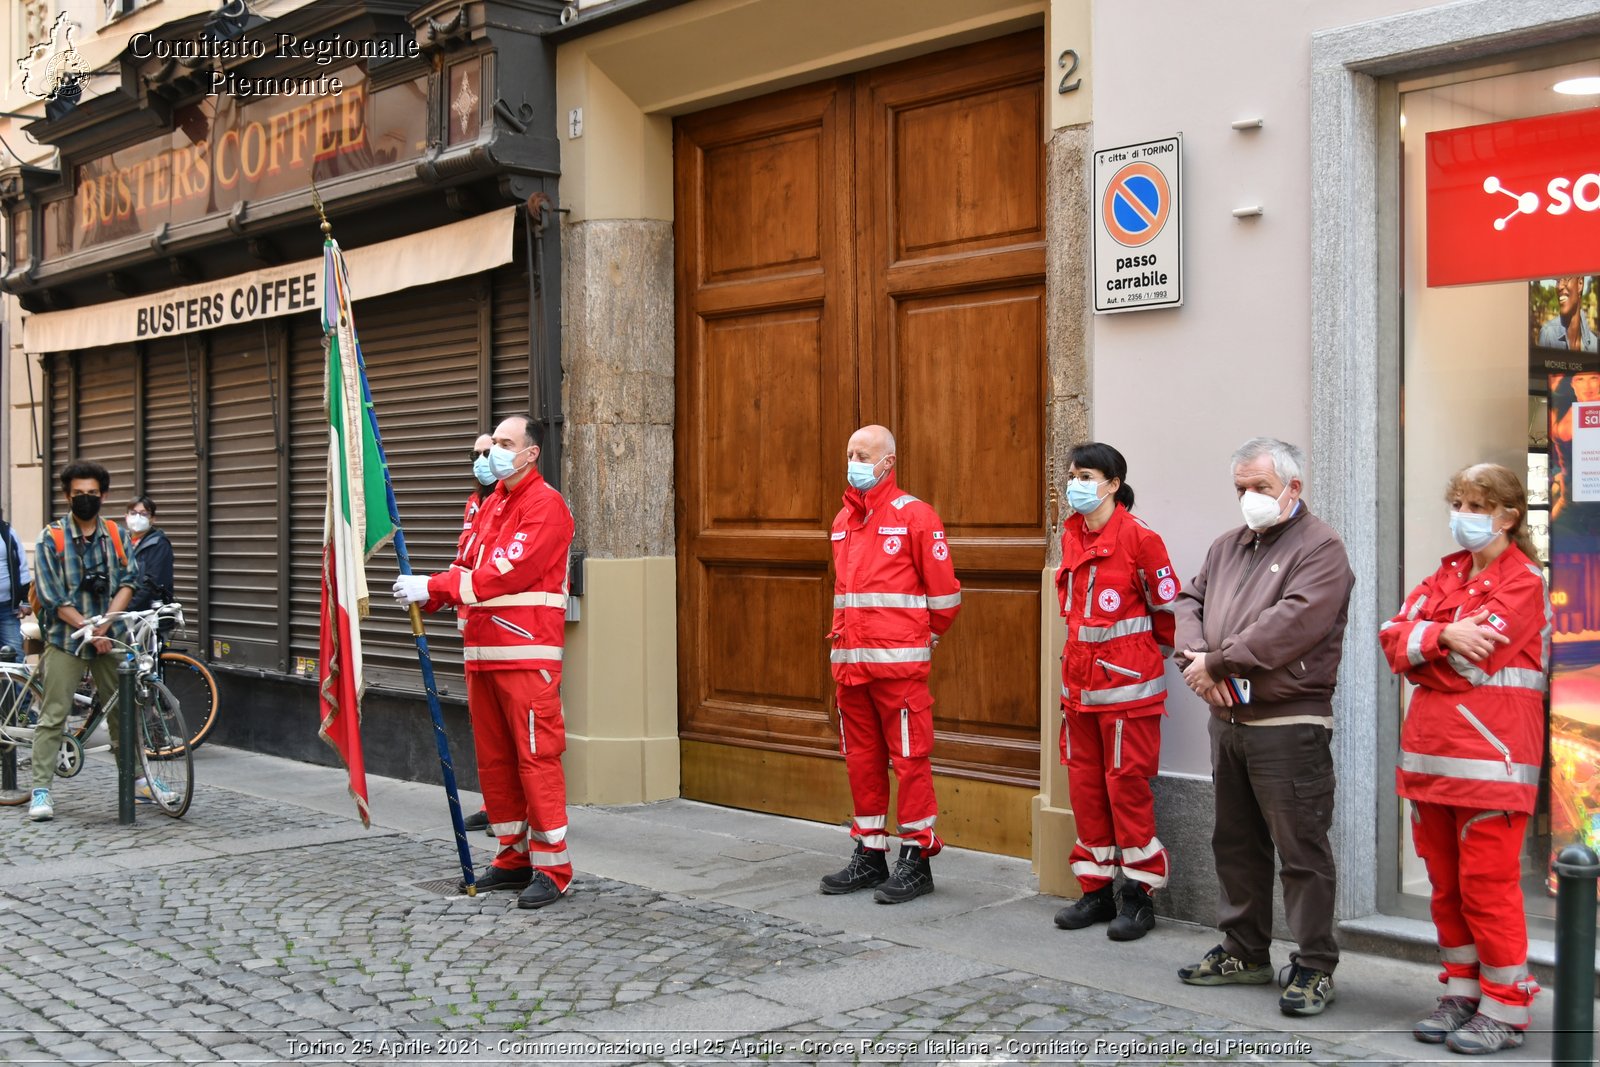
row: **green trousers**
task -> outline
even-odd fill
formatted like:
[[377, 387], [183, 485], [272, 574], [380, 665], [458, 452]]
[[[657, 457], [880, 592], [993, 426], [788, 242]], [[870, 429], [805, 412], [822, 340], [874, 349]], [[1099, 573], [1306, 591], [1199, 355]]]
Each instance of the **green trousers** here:
[[87, 660], [47, 643], [39, 661], [43, 694], [43, 701], [32, 744], [32, 789], [49, 789], [53, 780], [64, 727], [73, 706], [73, 699], [86, 668], [92, 673], [96, 692], [105, 711], [114, 759], [120, 752], [118, 744], [120, 726], [116, 696], [118, 684], [118, 667], [123, 658], [119, 653], [102, 654]]

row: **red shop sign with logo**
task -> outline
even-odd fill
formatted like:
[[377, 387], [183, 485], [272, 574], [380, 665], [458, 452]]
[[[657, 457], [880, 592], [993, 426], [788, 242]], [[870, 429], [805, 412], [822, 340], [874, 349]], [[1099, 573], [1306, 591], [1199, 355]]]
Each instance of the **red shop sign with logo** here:
[[1427, 285], [1438, 286], [1600, 273], [1600, 108], [1585, 110], [1429, 133], [1426, 139], [1427, 220]]

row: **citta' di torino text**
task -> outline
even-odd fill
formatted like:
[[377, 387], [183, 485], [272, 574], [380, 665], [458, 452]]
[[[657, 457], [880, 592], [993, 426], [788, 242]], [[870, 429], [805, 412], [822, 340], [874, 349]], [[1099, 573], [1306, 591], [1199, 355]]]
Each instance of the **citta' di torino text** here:
[[135, 59], [218, 60], [249, 60], [273, 57], [286, 60], [310, 59], [320, 66], [356, 59], [393, 59], [414, 58], [420, 54], [415, 36], [407, 33], [397, 33], [351, 40], [340, 35], [306, 41], [290, 33], [277, 33], [274, 38], [275, 46], [265, 39], [228, 39], [201, 37], [190, 40], [167, 40], [157, 38], [149, 32], [139, 32], [130, 36], [130, 52]]

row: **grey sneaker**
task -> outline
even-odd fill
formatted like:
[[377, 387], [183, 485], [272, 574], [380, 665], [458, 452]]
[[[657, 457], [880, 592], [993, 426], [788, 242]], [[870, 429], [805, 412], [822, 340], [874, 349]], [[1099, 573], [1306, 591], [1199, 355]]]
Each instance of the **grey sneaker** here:
[[1199, 963], [1179, 968], [1178, 975], [1185, 984], [1208, 986], [1230, 984], [1259, 985], [1271, 983], [1273, 974], [1270, 963], [1251, 964], [1229, 953], [1220, 944], [1207, 952]]
[[1442, 1044], [1448, 1035], [1458, 1029], [1476, 1014], [1478, 1001], [1461, 996], [1447, 995], [1439, 998], [1435, 1009], [1429, 1016], [1414, 1025], [1413, 1034], [1417, 1040], [1432, 1044]]
[[1492, 1053], [1522, 1046], [1525, 1039], [1522, 1031], [1477, 1012], [1466, 1022], [1445, 1037], [1445, 1044], [1453, 1052], [1472, 1055]]
[[1299, 965], [1295, 958], [1279, 977], [1279, 985], [1285, 989], [1279, 1001], [1280, 1009], [1284, 1015], [1305, 1016], [1321, 1014], [1336, 997], [1331, 973]]

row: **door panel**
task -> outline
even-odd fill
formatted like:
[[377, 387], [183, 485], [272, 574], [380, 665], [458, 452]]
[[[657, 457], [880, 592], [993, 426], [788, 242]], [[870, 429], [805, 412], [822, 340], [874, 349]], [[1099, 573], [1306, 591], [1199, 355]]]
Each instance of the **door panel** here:
[[[832, 588], [828, 530], [844, 488], [844, 446], [856, 426], [881, 421], [897, 434], [901, 487], [930, 502], [945, 520], [964, 589], [962, 614], [934, 657], [935, 772], [1019, 787], [1037, 787], [1040, 575], [1044, 559], [1043, 42], [1034, 31], [689, 116], [676, 122], [680, 708], [686, 795], [821, 817], [815, 796], [837, 805], [838, 728], [827, 658]], [[771, 758], [716, 756], [720, 746], [764, 750]], [[810, 782], [774, 798], [772, 781]]]

